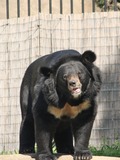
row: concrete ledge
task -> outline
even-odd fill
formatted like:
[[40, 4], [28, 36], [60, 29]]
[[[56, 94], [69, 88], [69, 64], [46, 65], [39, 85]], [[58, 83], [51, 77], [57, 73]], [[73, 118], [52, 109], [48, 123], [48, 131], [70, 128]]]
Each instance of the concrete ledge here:
[[[28, 155], [24, 155], [17, 154], [13, 155], [0, 155], [0, 160], [35, 160], [35, 158], [31, 158], [35, 156], [30, 157], [32, 156]], [[120, 160], [120, 158], [112, 157], [108, 157], [98, 156], [94, 156], [92, 160]], [[61, 156], [57, 159], [60, 160], [73, 160], [72, 156], [68, 156], [64, 155], [65, 156]]]

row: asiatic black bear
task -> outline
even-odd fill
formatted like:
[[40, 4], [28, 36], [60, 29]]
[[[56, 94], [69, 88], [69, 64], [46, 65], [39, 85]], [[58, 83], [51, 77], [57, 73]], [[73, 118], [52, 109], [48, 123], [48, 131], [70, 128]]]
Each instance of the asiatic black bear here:
[[[101, 85], [101, 77], [100, 70], [93, 63], [96, 59], [95, 53], [91, 51], [85, 51], [82, 55], [78, 52], [74, 50], [62, 50], [42, 57], [33, 62], [27, 69], [26, 71], [21, 85], [20, 100], [22, 115], [22, 119], [20, 133], [20, 153], [28, 153], [35, 152], [34, 146], [36, 141], [37, 145], [37, 160], [57, 160], [56, 156], [52, 152], [52, 140], [54, 139], [58, 153], [73, 154], [74, 160], [89, 160], [93, 157], [88, 148], [91, 131], [93, 124], [97, 111], [96, 96], [100, 89]], [[75, 140], [75, 144], [73, 147], [73, 136]]]

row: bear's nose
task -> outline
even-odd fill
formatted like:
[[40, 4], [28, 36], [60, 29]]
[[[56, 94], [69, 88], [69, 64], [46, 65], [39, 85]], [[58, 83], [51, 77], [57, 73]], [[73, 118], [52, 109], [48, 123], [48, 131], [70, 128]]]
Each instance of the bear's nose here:
[[76, 86], [76, 82], [74, 81], [70, 81], [69, 84], [70, 86], [75, 87]]

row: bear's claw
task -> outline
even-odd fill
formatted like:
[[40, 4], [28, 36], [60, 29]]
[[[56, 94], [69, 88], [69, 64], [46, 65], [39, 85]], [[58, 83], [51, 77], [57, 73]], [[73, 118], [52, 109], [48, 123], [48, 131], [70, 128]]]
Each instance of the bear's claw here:
[[92, 155], [90, 151], [88, 150], [82, 150], [84, 151], [79, 151], [78, 153], [78, 151], [74, 154], [74, 158], [72, 159], [77, 160], [91, 160], [92, 159]]

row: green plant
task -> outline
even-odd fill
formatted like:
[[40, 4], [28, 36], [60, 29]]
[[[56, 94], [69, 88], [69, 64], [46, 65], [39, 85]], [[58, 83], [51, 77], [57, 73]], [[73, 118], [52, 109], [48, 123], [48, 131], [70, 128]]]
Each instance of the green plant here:
[[18, 154], [18, 151], [17, 150], [11, 151], [6, 151], [2, 150], [4, 151], [0, 152], [0, 155], [7, 155], [14, 154]]
[[104, 0], [96, 0], [97, 5], [101, 8], [103, 7], [105, 3]]
[[[112, 0], [105, 0], [107, 1], [103, 0], [96, 0], [97, 5], [101, 8], [103, 8], [103, 7], [105, 4], [105, 2], [108, 6], [109, 4], [109, 8], [111, 6], [113, 11], [114, 7], [114, 1]], [[120, 0], [117, 0], [118, 3], [120, 3]]]
[[91, 146], [90, 149], [93, 154], [93, 155], [102, 156], [109, 156], [120, 157], [120, 142], [119, 141], [115, 141], [115, 143], [111, 145], [106, 144], [108, 143], [103, 144], [98, 150], [96, 147]]

